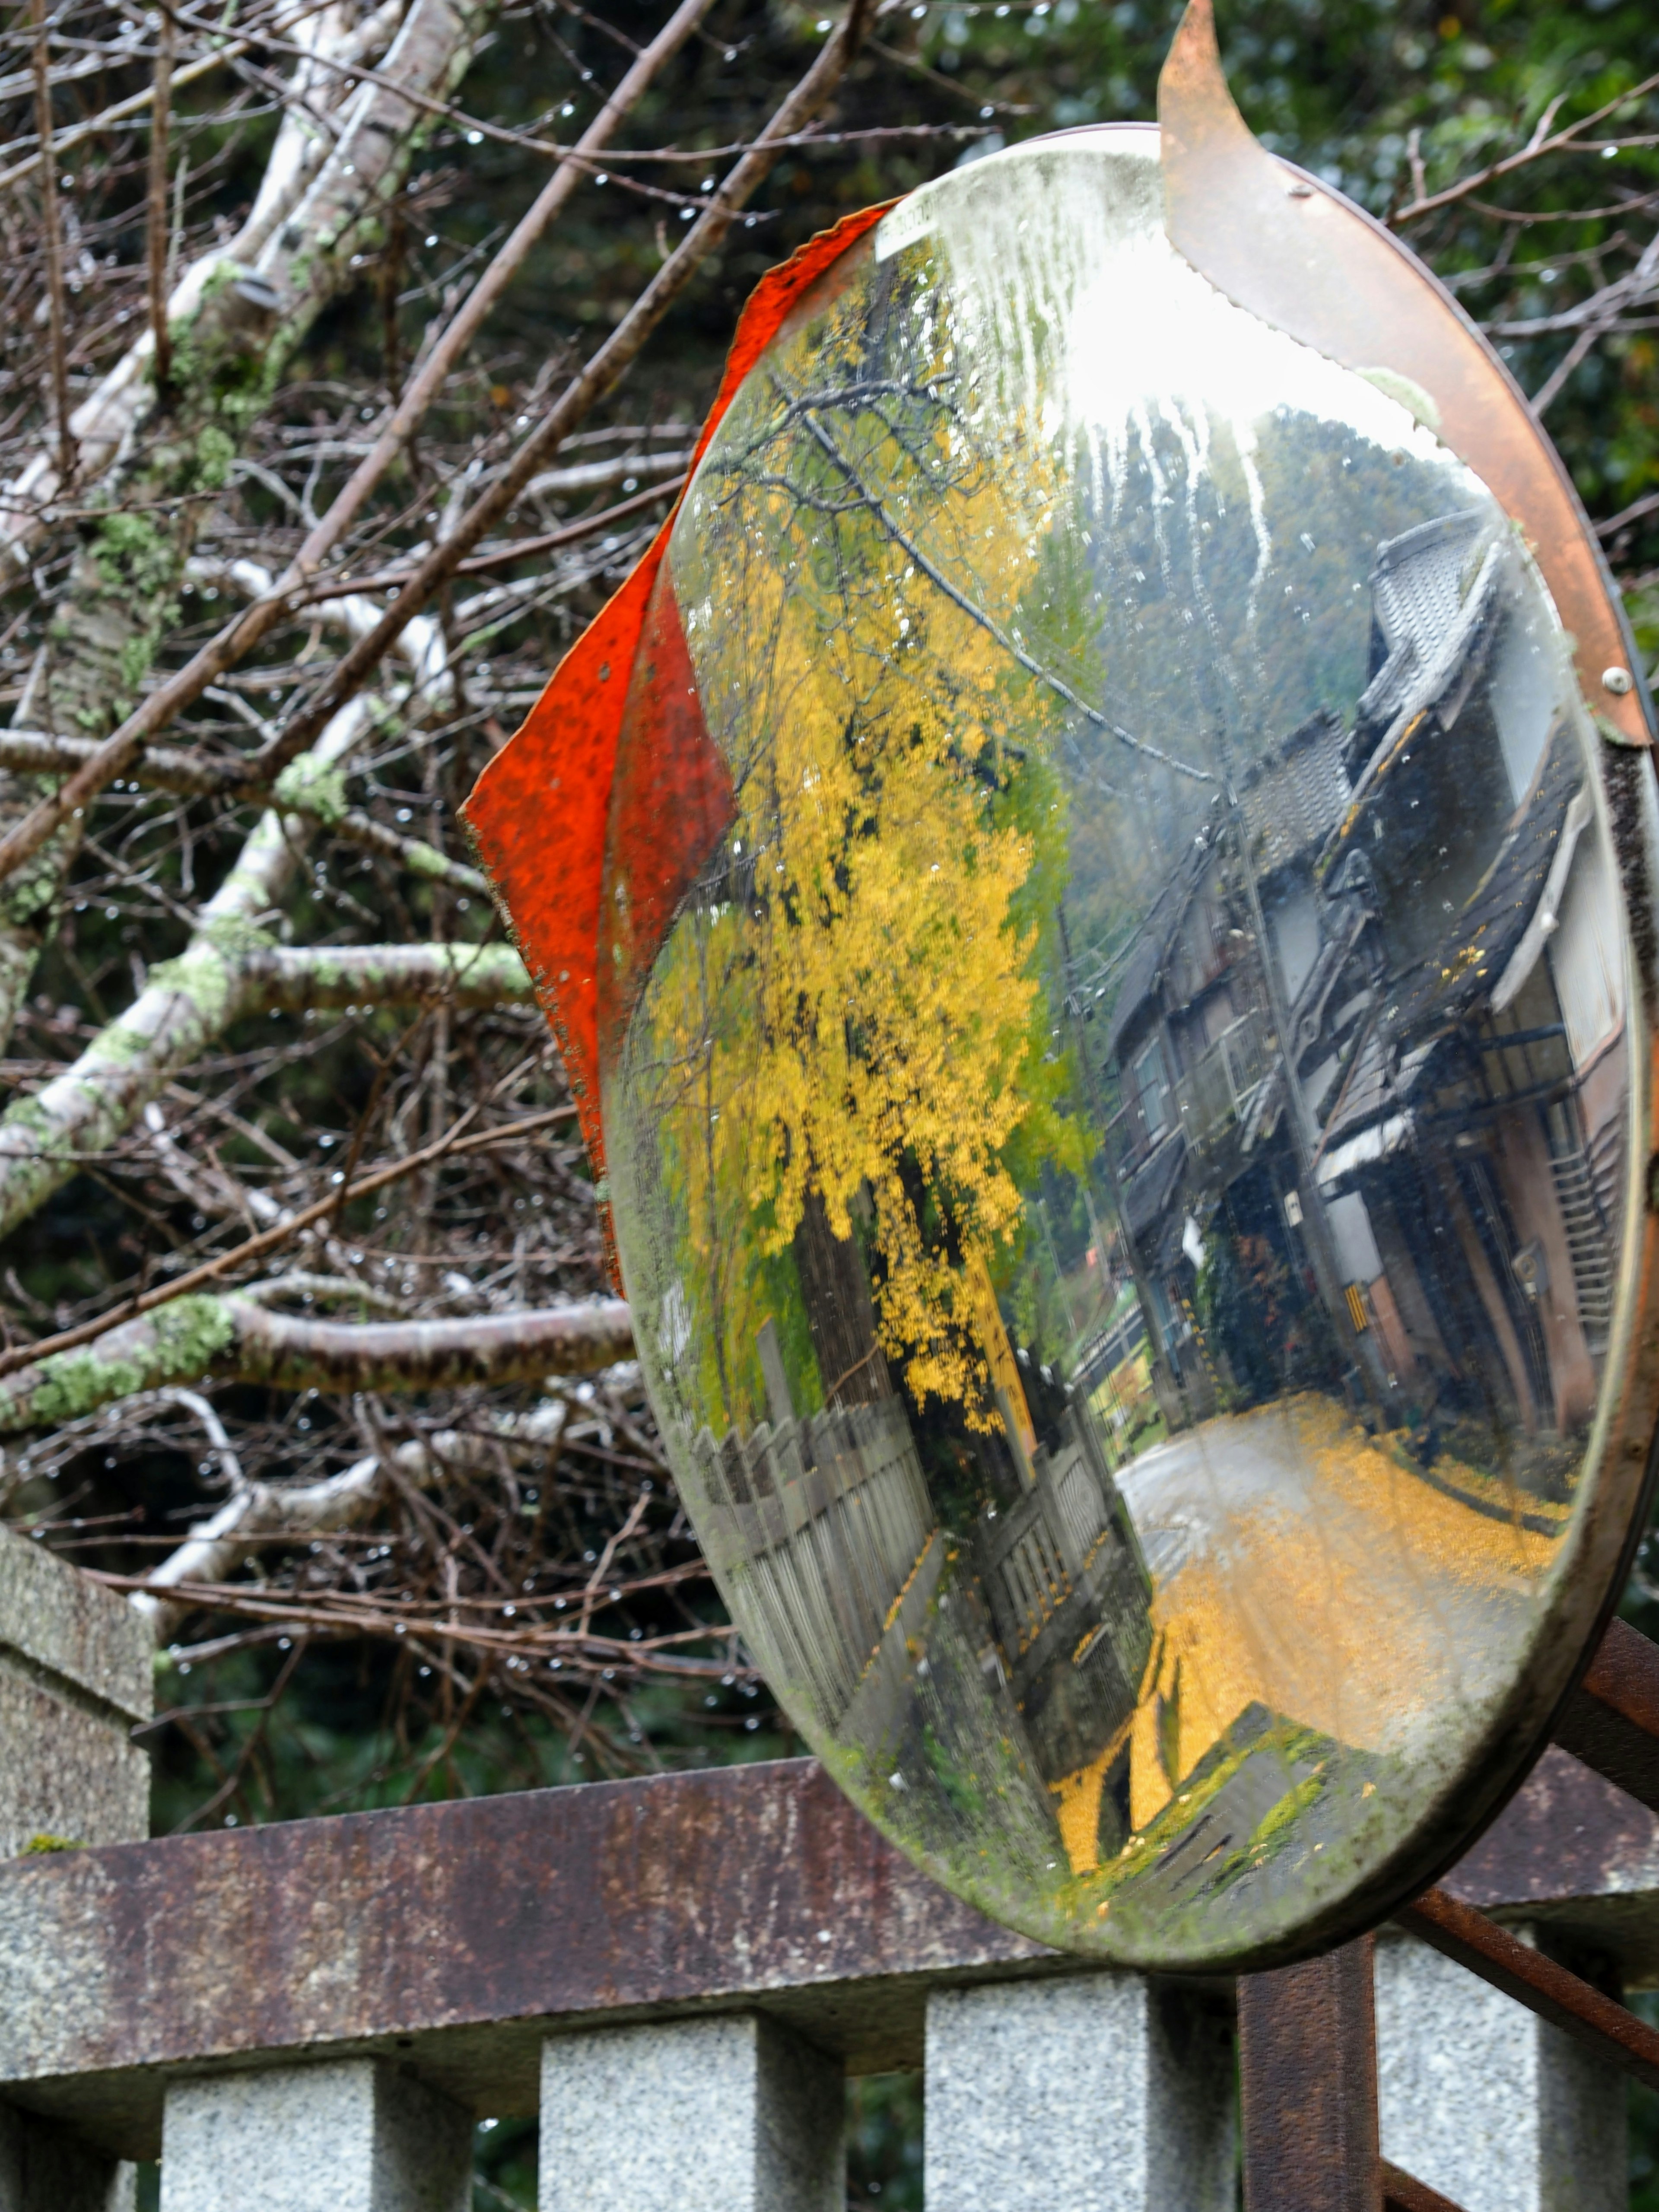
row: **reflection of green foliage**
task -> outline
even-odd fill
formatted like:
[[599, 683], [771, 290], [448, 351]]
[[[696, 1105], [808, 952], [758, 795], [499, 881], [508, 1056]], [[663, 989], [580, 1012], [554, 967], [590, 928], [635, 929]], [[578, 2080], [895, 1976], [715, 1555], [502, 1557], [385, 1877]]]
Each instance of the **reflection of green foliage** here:
[[927, 1763], [954, 1809], [965, 1820], [976, 1823], [982, 1821], [986, 1808], [976, 1774], [966, 1772], [941, 1741], [931, 1723], [924, 1725], [921, 1740]]
[[1249, 1841], [1247, 1850], [1253, 1853], [1271, 1848], [1277, 1840], [1285, 1835], [1301, 1814], [1315, 1802], [1323, 1786], [1323, 1778], [1319, 1773], [1305, 1777], [1282, 1796], [1261, 1820]]
[[[1018, 1231], [1021, 1194], [1046, 1162], [1078, 1168], [1087, 1147], [1073, 1106], [1079, 1088], [1042, 978], [1060, 973], [1056, 914], [1066, 887], [1069, 801], [1055, 758], [1060, 703], [909, 556], [907, 532], [1010, 623], [1043, 599], [1042, 562], [994, 469], [949, 404], [951, 332], [942, 308], [886, 313], [908, 288], [925, 295], [926, 268], [871, 265], [799, 319], [728, 414], [672, 544], [673, 575], [704, 701], [737, 787], [727, 882], [683, 916], [658, 962], [630, 1042], [629, 1113], [653, 1129], [659, 1218], [702, 1344], [678, 1366], [702, 1419], [741, 1422], [756, 1403], [752, 1341], [767, 1300], [799, 1364], [808, 1337], [790, 1327], [793, 1285], [772, 1283], [762, 1259], [787, 1250], [814, 1190], [835, 1237], [848, 1237], [855, 1194], [873, 1211], [869, 1264], [882, 1346], [914, 1400], [960, 1405], [981, 1428], [992, 1419], [970, 1269]], [[648, 1155], [618, 1137], [612, 1171], [624, 1177]], [[890, 396], [879, 408], [846, 395], [873, 375]]]
[[[1238, 1245], [1219, 1219], [1212, 1228], [1197, 1279], [1194, 1304], [1200, 1328], [1211, 1352], [1224, 1356], [1231, 1376], [1224, 1411], [1260, 1403], [1274, 1395], [1279, 1386], [1270, 1349], [1260, 1279], [1266, 1270], [1262, 1258], [1253, 1251], [1249, 1273], [1241, 1266]], [[1245, 1240], [1250, 1246], [1264, 1246], [1265, 1239]]]

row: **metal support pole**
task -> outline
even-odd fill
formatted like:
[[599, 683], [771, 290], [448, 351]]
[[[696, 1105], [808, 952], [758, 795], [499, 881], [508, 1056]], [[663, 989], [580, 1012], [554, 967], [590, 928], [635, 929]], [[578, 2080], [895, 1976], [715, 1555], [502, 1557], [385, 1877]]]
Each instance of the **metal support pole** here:
[[1245, 2212], [1383, 2212], [1379, 2154], [1376, 2039], [1373, 1990], [1373, 1939], [1366, 1937], [1301, 1965], [1238, 1979], [1238, 2044]]

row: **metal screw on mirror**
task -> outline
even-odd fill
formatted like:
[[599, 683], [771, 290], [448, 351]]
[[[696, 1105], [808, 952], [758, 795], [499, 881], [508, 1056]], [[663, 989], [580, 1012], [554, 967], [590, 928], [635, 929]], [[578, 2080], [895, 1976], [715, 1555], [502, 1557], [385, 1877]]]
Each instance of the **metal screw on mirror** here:
[[1621, 696], [1628, 695], [1633, 690], [1633, 678], [1630, 671], [1620, 665], [1613, 665], [1603, 671], [1601, 680], [1604, 690], [1613, 696]]

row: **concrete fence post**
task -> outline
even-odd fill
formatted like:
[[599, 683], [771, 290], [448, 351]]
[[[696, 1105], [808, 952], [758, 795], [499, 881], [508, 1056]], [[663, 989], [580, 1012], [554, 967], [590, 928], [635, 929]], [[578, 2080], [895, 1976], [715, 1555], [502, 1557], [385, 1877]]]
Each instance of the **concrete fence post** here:
[[927, 2004], [924, 2185], [927, 2212], [1230, 2212], [1234, 2202], [1233, 2066], [1229, 2023], [1200, 1999], [1128, 1973], [1099, 1972], [933, 1991]]
[[0, 2212], [133, 2212], [136, 2168], [126, 2162], [115, 2162], [84, 2148], [64, 2130], [46, 2121], [12, 2108], [0, 2107]]
[[538, 2189], [539, 2212], [845, 2212], [844, 2079], [841, 2065], [767, 2017], [752, 2013], [563, 2034], [548, 2039], [543, 2051]]
[[161, 2212], [471, 2212], [472, 2118], [465, 2109], [380, 2060], [361, 2059], [279, 2067], [184, 2081], [168, 2086], [164, 2110]]
[[1383, 1931], [1376, 1945], [1376, 1984], [1381, 2145], [1384, 2158], [1449, 2197], [1465, 2212], [1625, 2212], [1628, 2197], [1625, 2077], [1527, 2009], [1416, 1938]]
[[[31, 1540], [0, 1530], [0, 1860], [23, 1853], [143, 1839], [149, 1830], [149, 1760], [131, 1732], [152, 1712], [153, 1645], [148, 1626], [127, 1602]], [[135, 2168], [79, 2146], [65, 2133], [27, 2113], [0, 2105], [0, 2212], [127, 2212], [133, 2201]]]
[[0, 1859], [34, 1849], [141, 1840], [149, 1834], [149, 1760], [131, 1733], [152, 1713], [153, 1644], [148, 1625], [123, 1596], [98, 1585], [37, 1543], [0, 1531]]

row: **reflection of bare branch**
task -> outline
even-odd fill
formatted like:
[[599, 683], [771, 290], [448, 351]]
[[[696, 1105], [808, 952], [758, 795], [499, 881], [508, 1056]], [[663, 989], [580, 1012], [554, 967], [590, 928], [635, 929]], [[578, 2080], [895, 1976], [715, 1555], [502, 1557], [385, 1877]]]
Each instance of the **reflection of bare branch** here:
[[803, 416], [809, 431], [833, 464], [860, 494], [867, 510], [912, 562], [954, 604], [1027, 672], [1063, 699], [1093, 726], [1139, 753], [1194, 781], [1207, 783], [1215, 780], [1210, 772], [1187, 763], [1135, 735], [1090, 705], [1069, 684], [1032, 656], [988, 614], [962, 592], [887, 512], [878, 495], [866, 486], [852, 463], [842, 454], [823, 427], [809, 410]]

